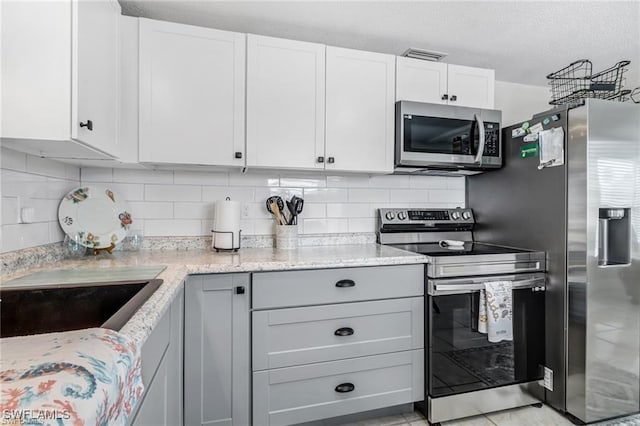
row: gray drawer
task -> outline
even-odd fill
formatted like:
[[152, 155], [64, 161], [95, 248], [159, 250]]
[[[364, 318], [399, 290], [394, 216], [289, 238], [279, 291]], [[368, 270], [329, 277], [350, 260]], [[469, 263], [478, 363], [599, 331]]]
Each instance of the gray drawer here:
[[142, 379], [145, 386], [149, 385], [158, 368], [163, 357], [170, 343], [171, 329], [171, 308], [164, 313], [164, 314], [144, 343], [141, 350], [141, 357]]
[[253, 296], [252, 303], [254, 309], [261, 309], [347, 302], [381, 299], [420, 296], [424, 295], [424, 264], [415, 264], [413, 265], [403, 265], [297, 271], [267, 272], [253, 273], [252, 286]]
[[[417, 401], [424, 399], [424, 354], [423, 350], [415, 350], [316, 364], [253, 372], [253, 425], [288, 425], [317, 420]], [[342, 390], [349, 390], [348, 384], [353, 384], [353, 390], [346, 392], [337, 392], [337, 386], [343, 385]]]
[[253, 312], [253, 370], [261, 370], [350, 358], [423, 348], [424, 334], [424, 299], [420, 297], [294, 308], [260, 311]]

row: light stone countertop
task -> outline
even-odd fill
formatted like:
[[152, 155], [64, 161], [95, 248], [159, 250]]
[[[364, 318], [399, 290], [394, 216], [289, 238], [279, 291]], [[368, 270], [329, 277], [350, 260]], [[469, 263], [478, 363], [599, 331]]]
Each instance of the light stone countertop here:
[[276, 271], [310, 269], [391, 265], [426, 263], [426, 258], [422, 255], [377, 244], [360, 244], [358, 245], [341, 245], [301, 247], [295, 250], [281, 250], [270, 248], [244, 248], [235, 253], [223, 252], [219, 253], [209, 250], [163, 251], [116, 252], [112, 255], [103, 254], [96, 257], [89, 257], [78, 260], [66, 260], [39, 266], [21, 273], [2, 277], [3, 282], [36, 272], [59, 269], [104, 269], [107, 276], [110, 268], [131, 267], [167, 266], [156, 278], [163, 279], [162, 284], [120, 331], [132, 339], [139, 345], [143, 344], [178, 292], [183, 281], [188, 274], [227, 273], [262, 271]]

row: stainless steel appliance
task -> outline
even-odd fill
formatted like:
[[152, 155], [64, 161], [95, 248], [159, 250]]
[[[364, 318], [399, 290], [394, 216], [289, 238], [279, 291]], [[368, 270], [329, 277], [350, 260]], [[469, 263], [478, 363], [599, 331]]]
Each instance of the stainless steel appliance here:
[[[475, 231], [476, 237], [508, 245], [524, 246], [548, 252], [546, 304], [546, 365], [554, 374], [548, 376], [547, 403], [585, 423], [640, 412], [640, 105], [589, 99], [584, 106], [569, 110], [559, 108], [538, 114], [526, 123], [519, 123], [503, 130], [505, 165], [500, 171], [471, 177], [467, 181], [467, 201], [474, 209], [480, 225]], [[531, 129], [564, 128], [564, 164], [541, 168], [536, 143], [522, 141]]]
[[501, 111], [405, 101], [398, 101], [396, 107], [395, 173], [409, 173], [426, 170], [432, 172], [453, 171], [460, 175], [479, 173], [484, 170], [500, 168], [502, 164], [502, 157], [500, 139]]
[[[425, 271], [425, 340], [427, 344], [425, 374], [425, 399], [424, 410], [429, 422], [440, 422], [539, 402], [544, 395], [538, 381], [543, 378], [545, 306], [545, 253], [474, 241], [473, 234], [475, 219], [472, 209], [378, 209], [378, 242], [425, 255], [428, 260]], [[512, 281], [512, 316], [513, 340], [492, 343], [478, 329], [480, 294], [488, 281]]]

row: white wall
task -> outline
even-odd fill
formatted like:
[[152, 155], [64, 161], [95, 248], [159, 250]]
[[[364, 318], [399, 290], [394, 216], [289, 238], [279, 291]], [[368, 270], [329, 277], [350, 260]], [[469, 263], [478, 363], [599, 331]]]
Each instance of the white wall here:
[[392, 176], [326, 176], [318, 174], [280, 174], [276, 171], [256, 173], [217, 173], [174, 171], [159, 171], [89, 168], [81, 168], [81, 184], [97, 184], [108, 187], [127, 199], [134, 221], [134, 228], [142, 228], [146, 236], [189, 236], [210, 235], [214, 202], [229, 197], [242, 203], [244, 214], [241, 224], [244, 235], [267, 235], [273, 233], [273, 219], [266, 209], [265, 202], [270, 195], [282, 195], [289, 198], [294, 194], [305, 199], [304, 210], [299, 220], [300, 232], [304, 234], [375, 232], [374, 212], [381, 207], [448, 207], [465, 206], [465, 182], [463, 177]]
[[[0, 252], [6, 252], [24, 248], [36, 246], [62, 240], [63, 234], [59, 226], [57, 216], [58, 206], [63, 196], [71, 189], [79, 185], [80, 168], [51, 160], [37, 157], [2, 148], [0, 152], [1, 164], [1, 199], [2, 203], [0, 237], [1, 242]], [[27, 224], [19, 223], [19, 207], [33, 207], [35, 211], [34, 222]]]
[[502, 110], [502, 123], [504, 127], [523, 121], [530, 119], [533, 114], [553, 108], [549, 103], [551, 96], [549, 87], [528, 85], [499, 81], [495, 81], [495, 109]]

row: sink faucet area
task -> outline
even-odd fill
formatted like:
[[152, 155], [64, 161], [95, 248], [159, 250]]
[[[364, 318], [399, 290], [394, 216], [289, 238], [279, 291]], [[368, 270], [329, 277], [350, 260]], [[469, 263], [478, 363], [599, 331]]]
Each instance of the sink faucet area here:
[[118, 331], [133, 315], [161, 284], [162, 280], [154, 279], [143, 281], [122, 281], [102, 283], [80, 283], [68, 285], [44, 285], [32, 287], [9, 288], [0, 290], [0, 338], [76, 330], [95, 327], [100, 327]]

